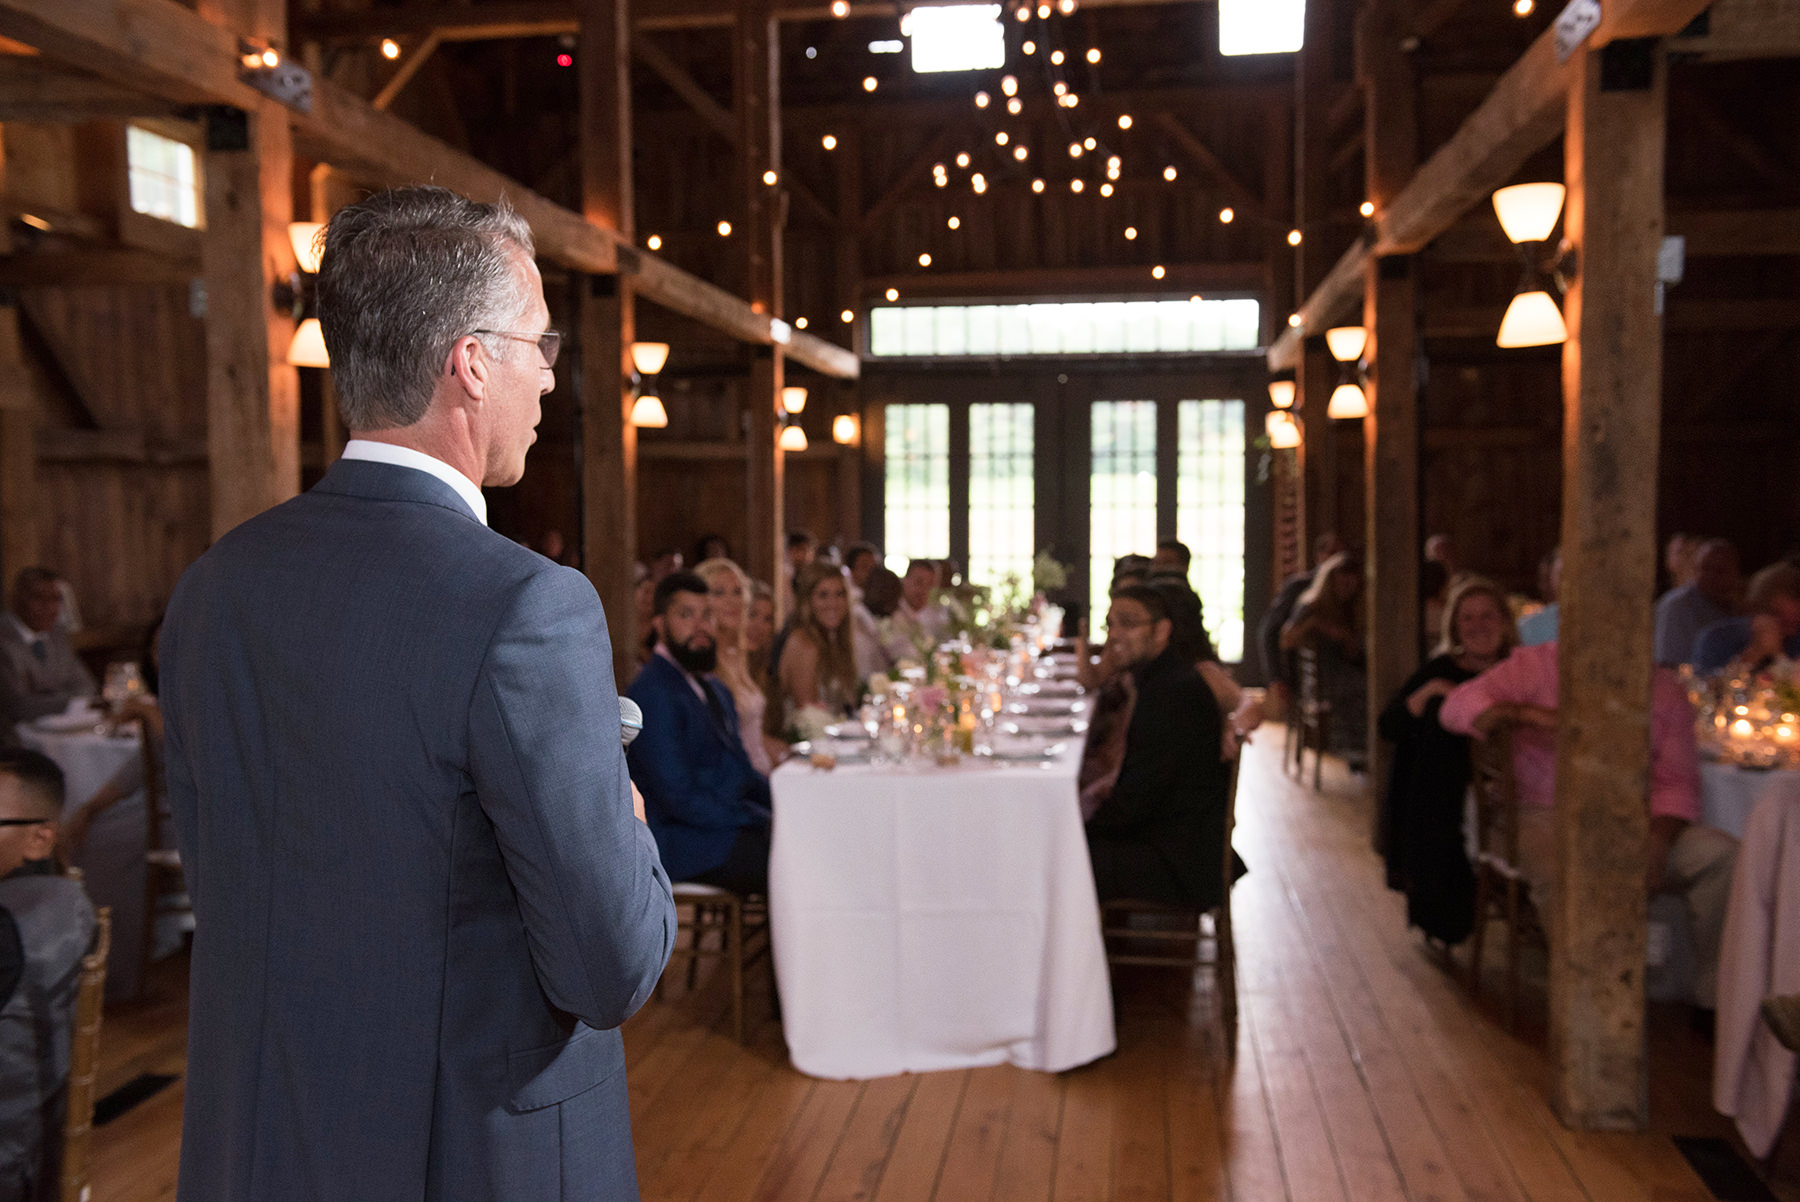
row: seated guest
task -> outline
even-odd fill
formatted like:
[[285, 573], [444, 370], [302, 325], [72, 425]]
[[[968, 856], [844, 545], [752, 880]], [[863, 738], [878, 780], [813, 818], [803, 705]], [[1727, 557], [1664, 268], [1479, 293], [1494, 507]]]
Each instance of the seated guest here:
[[1360, 563], [1345, 551], [1321, 563], [1313, 582], [1300, 598], [1280, 637], [1281, 648], [1288, 652], [1310, 647], [1316, 658], [1320, 699], [1331, 704], [1330, 750], [1342, 754], [1353, 771], [1360, 771], [1365, 757], [1366, 738], [1367, 680], [1364, 668], [1364, 639], [1358, 603], [1362, 586]]
[[1222, 724], [1219, 707], [1198, 672], [1171, 644], [1174, 627], [1165, 595], [1154, 587], [1130, 584], [1114, 593], [1108, 617], [1108, 648], [1130, 675], [1135, 696], [1124, 730], [1116, 777], [1094, 792], [1095, 808], [1085, 827], [1099, 899], [1130, 897], [1208, 909], [1218, 904], [1228, 883], [1222, 877], [1230, 766], [1220, 755]]
[[6, 932], [0, 943], [17, 948], [15, 986], [0, 996], [0, 1198], [25, 1202], [49, 1202], [59, 1196], [61, 1136], [66, 1100], [73, 1005], [79, 985], [80, 962], [93, 940], [95, 914], [80, 884], [57, 873], [53, 857], [63, 797], [63, 775], [52, 761], [33, 751], [0, 752], [0, 913]]
[[[1172, 624], [1171, 646], [1183, 659], [1193, 664], [1207, 684], [1223, 714], [1235, 719], [1244, 700], [1243, 690], [1222, 664], [1205, 628], [1202, 602], [1185, 577], [1172, 570], [1158, 568], [1153, 571], [1146, 583], [1162, 592], [1169, 605]], [[1228, 738], [1225, 749], [1227, 760], [1234, 757], [1236, 749], [1235, 738]], [[1260, 720], [1259, 711], [1248, 727], [1238, 726], [1236, 730], [1252, 729]]]
[[[1698, 962], [1696, 1001], [1711, 1009], [1716, 994], [1720, 937], [1730, 891], [1737, 841], [1723, 832], [1700, 825], [1699, 781], [1693, 710], [1675, 673], [1661, 668], [1654, 675], [1650, 719], [1649, 836], [1646, 842], [1647, 893], [1676, 892], [1684, 897], [1692, 923]], [[1558, 689], [1558, 643], [1518, 649], [1487, 671], [1451, 691], [1442, 704], [1439, 721], [1446, 731], [1484, 738], [1502, 724], [1513, 727], [1513, 768], [1520, 809], [1518, 836], [1520, 868], [1547, 923], [1555, 920], [1556, 840], [1554, 815]]]
[[721, 535], [712, 533], [701, 536], [696, 542], [691, 561], [698, 566], [715, 559], [731, 559], [730, 543]]
[[817, 552], [817, 541], [810, 532], [802, 530], [791, 530], [786, 534], [784, 559], [781, 580], [787, 611], [791, 614], [796, 607], [797, 600], [794, 588], [796, 575], [804, 567], [815, 560]]
[[1191, 563], [1191, 551], [1183, 542], [1173, 539], [1160, 540], [1151, 560], [1152, 570], [1171, 570], [1176, 574], [1185, 579], [1188, 574]]
[[12, 590], [10, 611], [0, 623], [0, 746], [12, 743], [14, 724], [63, 711], [71, 700], [95, 695], [94, 680], [73, 652], [66, 633], [57, 625], [64, 604], [56, 573], [42, 567], [28, 567], [17, 573]]
[[1778, 655], [1791, 659], [1800, 658], [1800, 568], [1783, 560], [1756, 572], [1749, 584], [1746, 598], [1749, 615], [1724, 619], [1704, 628], [1694, 641], [1690, 662], [1699, 673], [1711, 674], [1736, 665], [1747, 671], [1759, 671]]
[[879, 551], [873, 544], [866, 541], [858, 541], [849, 545], [843, 556], [843, 565], [848, 574], [853, 602], [860, 602], [873, 573], [882, 566]]
[[1669, 588], [1673, 590], [1691, 582], [1695, 573], [1695, 559], [1703, 540], [1694, 535], [1678, 532], [1670, 535], [1664, 551], [1664, 566], [1669, 578]]
[[892, 618], [901, 600], [902, 588], [901, 578], [883, 566], [876, 565], [866, 576], [862, 599], [852, 604], [853, 640], [858, 675], [865, 681], [876, 672], [887, 672], [896, 666], [899, 660], [915, 657], [917, 653], [905, 640], [894, 636]]
[[847, 585], [842, 570], [832, 564], [810, 563], [801, 569], [795, 580], [799, 601], [792, 631], [780, 655], [770, 708], [780, 725], [772, 734], [792, 730], [796, 713], [806, 706], [822, 710], [835, 719], [853, 715], [861, 700], [862, 679], [857, 672]]
[[1466, 575], [1447, 603], [1436, 653], [1400, 687], [1378, 717], [1379, 734], [1396, 745], [1392, 773], [1378, 825], [1377, 844], [1385, 858], [1388, 887], [1407, 894], [1408, 924], [1419, 927], [1427, 937], [1455, 945], [1470, 935], [1473, 919], [1474, 879], [1463, 835], [1464, 797], [1471, 775], [1468, 738], [1443, 730], [1438, 713], [1447, 694], [1505, 657], [1513, 646], [1513, 631], [1504, 595], [1494, 583]]
[[1654, 653], [1656, 664], [1672, 668], [1689, 662], [1698, 636], [1704, 628], [1734, 616], [1741, 582], [1739, 556], [1735, 546], [1728, 541], [1715, 539], [1701, 545], [1694, 560], [1694, 577], [1692, 581], [1672, 589], [1657, 601], [1655, 609]]
[[1447, 533], [1439, 532], [1428, 536], [1423, 546], [1423, 561], [1440, 565], [1444, 570], [1447, 580], [1454, 584], [1462, 574], [1453, 536]]
[[1265, 680], [1273, 694], [1277, 713], [1284, 709], [1288, 694], [1296, 685], [1292, 656], [1280, 647], [1280, 635], [1300, 597], [1313, 582], [1317, 567], [1343, 549], [1335, 533], [1320, 534], [1313, 542], [1314, 569], [1297, 573], [1284, 582], [1257, 627], [1257, 638]]
[[706, 581], [691, 573], [674, 572], [657, 584], [654, 602], [655, 652], [627, 691], [644, 711], [643, 730], [627, 751], [631, 777], [645, 798], [645, 815], [670, 879], [710, 884], [741, 894], [766, 892], [770, 823], [770, 796], [767, 778], [752, 766], [739, 731], [738, 718], [730, 691], [710, 675], [717, 664], [714, 620]]
[[743, 635], [747, 667], [753, 680], [761, 684], [770, 680], [770, 649], [775, 633], [774, 601], [772, 587], [764, 581], [752, 581], [750, 599]]
[[771, 746], [763, 732], [766, 694], [750, 671], [745, 648], [745, 625], [751, 597], [750, 580], [740, 567], [729, 559], [709, 559], [698, 564], [694, 573], [707, 583], [715, 623], [717, 662], [714, 676], [730, 690], [735, 706], [739, 733], [751, 764], [765, 776], [772, 772], [776, 756], [785, 752], [785, 746]]
[[1560, 547], [1552, 550], [1539, 565], [1539, 587], [1546, 604], [1536, 612], [1519, 620], [1517, 624], [1518, 646], [1534, 646], [1558, 640], [1560, 616], [1558, 599], [1562, 566]]
[[899, 636], [911, 650], [901, 658], [915, 659], [932, 649], [944, 638], [949, 628], [949, 615], [943, 606], [932, 601], [932, 592], [938, 586], [939, 570], [937, 561], [914, 558], [902, 578], [902, 598], [894, 613], [894, 627]]

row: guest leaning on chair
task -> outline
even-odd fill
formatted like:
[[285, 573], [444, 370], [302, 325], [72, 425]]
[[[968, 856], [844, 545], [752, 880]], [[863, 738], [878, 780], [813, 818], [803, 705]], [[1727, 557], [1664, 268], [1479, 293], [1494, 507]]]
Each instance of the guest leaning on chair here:
[[1407, 894], [1408, 925], [1419, 927], [1427, 937], [1455, 945], [1469, 936], [1473, 923], [1474, 878], [1464, 842], [1464, 797], [1471, 775], [1468, 737], [1446, 731], [1439, 723], [1439, 711], [1448, 693], [1510, 654], [1515, 638], [1504, 594], [1492, 581], [1466, 576], [1451, 592], [1443, 612], [1441, 637], [1433, 657], [1413, 673], [1388, 702], [1378, 718], [1379, 734], [1396, 745], [1392, 771], [1378, 821], [1377, 848], [1385, 857], [1388, 888]]
[[60, 1155], [69, 1066], [72, 1010], [79, 986], [80, 964], [92, 941], [96, 916], [80, 884], [57, 873], [54, 852], [64, 789], [63, 774], [49, 758], [32, 751], [0, 752], [0, 1198], [12, 1202], [51, 1202], [59, 1196]]
[[179, 1189], [183, 1202], [412, 1199], [418, 1202], [627, 1202], [638, 1197], [620, 1026], [652, 993], [678, 932], [671, 888], [626, 776], [607, 617], [588, 579], [488, 529], [482, 488], [521, 480], [557, 349], [526, 223], [503, 204], [485, 205], [432, 186], [382, 192], [338, 211], [327, 227], [316, 292], [349, 444], [315, 487], [227, 532], [184, 575], [167, 610], [162, 671], [169, 799], [194, 912], [190, 1032]]
[[[1675, 673], [1659, 667], [1653, 678], [1650, 721], [1649, 834], [1646, 843], [1645, 885], [1647, 894], [1679, 893], [1685, 900], [1693, 927], [1698, 964], [1695, 994], [1699, 1006], [1711, 1010], [1716, 996], [1720, 939], [1738, 841], [1725, 833], [1700, 824], [1699, 776], [1693, 710]], [[1554, 940], [1556, 839], [1554, 817], [1559, 644], [1554, 642], [1519, 649], [1474, 679], [1456, 687], [1443, 702], [1439, 721], [1447, 731], [1484, 738], [1503, 723], [1512, 726], [1514, 779], [1520, 804], [1518, 839], [1520, 867]]]

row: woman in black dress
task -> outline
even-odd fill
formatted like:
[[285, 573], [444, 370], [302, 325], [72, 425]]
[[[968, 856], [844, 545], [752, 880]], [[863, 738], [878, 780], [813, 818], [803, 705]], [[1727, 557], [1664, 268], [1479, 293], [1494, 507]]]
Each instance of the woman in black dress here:
[[1386, 859], [1388, 886], [1407, 894], [1409, 925], [1420, 927], [1426, 936], [1452, 945], [1465, 939], [1472, 930], [1474, 880], [1463, 837], [1464, 797], [1471, 771], [1468, 739], [1443, 730], [1437, 718], [1445, 695], [1508, 655], [1517, 639], [1504, 594], [1490, 581], [1469, 577], [1453, 590], [1444, 610], [1443, 634], [1434, 656], [1403, 684], [1379, 716], [1379, 734], [1395, 744], [1393, 769], [1378, 829], [1378, 844]]

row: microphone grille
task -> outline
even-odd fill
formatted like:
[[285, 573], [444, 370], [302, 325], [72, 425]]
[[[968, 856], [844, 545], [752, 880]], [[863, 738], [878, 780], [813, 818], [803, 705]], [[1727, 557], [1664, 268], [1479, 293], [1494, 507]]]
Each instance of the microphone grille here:
[[620, 697], [619, 702], [622, 740], [627, 746], [643, 728], [644, 716], [640, 706], [630, 698]]

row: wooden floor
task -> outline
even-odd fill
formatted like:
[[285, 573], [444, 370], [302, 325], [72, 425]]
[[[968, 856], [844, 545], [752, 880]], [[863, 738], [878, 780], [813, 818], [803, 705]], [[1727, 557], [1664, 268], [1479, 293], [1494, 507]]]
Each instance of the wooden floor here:
[[[1488, 1008], [1472, 1007], [1452, 966], [1405, 929], [1399, 899], [1385, 891], [1366, 836], [1368, 816], [1359, 781], [1329, 762], [1323, 795], [1298, 786], [1277, 771], [1278, 728], [1251, 748], [1242, 777], [1238, 847], [1253, 870], [1236, 887], [1242, 1021], [1235, 1058], [1224, 1056], [1211, 1020], [1213, 998], [1165, 970], [1122, 970], [1116, 980], [1120, 1052], [1098, 1064], [1056, 1076], [1002, 1067], [851, 1083], [813, 1081], [788, 1068], [761, 969], [753, 978], [750, 1048], [729, 1040], [723, 992], [711, 983], [650, 1005], [625, 1028], [642, 1195], [653, 1202], [788, 1202], [869, 1199], [875, 1202], [1151, 1202], [1211, 1199], [1308, 1202], [1709, 1202], [1713, 1197], [1674, 1148], [1669, 1135], [1731, 1136], [1709, 1104], [1710, 1044], [1690, 1031], [1683, 1007], [1652, 1011], [1652, 1133], [1595, 1136], [1565, 1131], [1546, 1108], [1540, 978], [1515, 1039]], [[172, 1198], [182, 1090], [178, 1082], [98, 1132], [94, 1202]], [[173, 973], [158, 984], [162, 1002], [107, 1016], [102, 1092], [144, 1071], [180, 1072], [184, 989]], [[1783, 1200], [1800, 1199], [1791, 1177], [1777, 1185]]]

